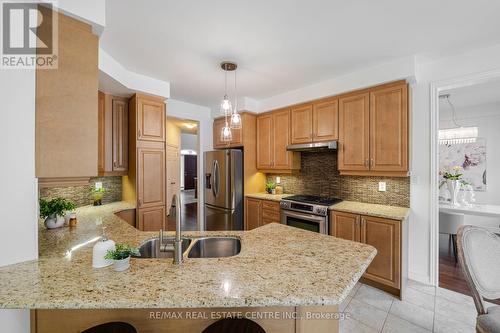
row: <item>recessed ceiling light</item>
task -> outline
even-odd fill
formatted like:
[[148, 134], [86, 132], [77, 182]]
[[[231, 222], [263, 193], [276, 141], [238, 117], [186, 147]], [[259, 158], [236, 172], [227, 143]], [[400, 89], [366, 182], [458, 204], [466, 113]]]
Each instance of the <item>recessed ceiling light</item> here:
[[193, 129], [193, 128], [197, 127], [197, 125], [192, 123], [184, 123], [184, 126], [189, 129]]

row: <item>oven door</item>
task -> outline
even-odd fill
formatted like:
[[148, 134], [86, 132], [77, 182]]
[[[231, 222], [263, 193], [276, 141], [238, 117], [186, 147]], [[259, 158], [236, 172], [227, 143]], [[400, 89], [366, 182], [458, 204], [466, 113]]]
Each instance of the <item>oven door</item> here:
[[323, 234], [328, 234], [328, 221], [327, 217], [294, 211], [283, 209], [281, 211], [281, 223], [286, 225], [295, 227]]

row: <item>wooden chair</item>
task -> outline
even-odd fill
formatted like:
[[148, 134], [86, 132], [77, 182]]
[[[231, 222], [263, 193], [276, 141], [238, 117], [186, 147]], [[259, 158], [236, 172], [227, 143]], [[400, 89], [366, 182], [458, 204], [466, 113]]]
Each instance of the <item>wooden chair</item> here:
[[494, 306], [486, 308], [485, 303], [483, 298], [490, 299], [496, 299], [500, 298], [500, 239], [497, 235], [500, 231], [473, 226], [461, 226], [458, 231], [457, 245], [459, 262], [468, 285], [472, 293], [474, 301], [478, 314], [476, 325], [476, 331], [481, 333], [492, 332], [500, 332], [500, 306]]

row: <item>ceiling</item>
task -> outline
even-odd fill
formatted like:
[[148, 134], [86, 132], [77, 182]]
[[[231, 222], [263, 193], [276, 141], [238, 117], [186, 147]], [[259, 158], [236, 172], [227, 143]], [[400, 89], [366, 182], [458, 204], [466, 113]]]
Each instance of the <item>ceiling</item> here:
[[181, 119], [173, 117], [168, 117], [168, 121], [170, 121], [171, 122], [181, 130], [181, 133], [190, 134], [197, 134], [198, 130], [198, 123], [194, 121]]
[[101, 47], [129, 70], [171, 82], [171, 98], [212, 107], [217, 105], [223, 94], [224, 77], [218, 63], [223, 60], [235, 60], [238, 64], [238, 95], [259, 100], [381, 63], [416, 54], [431, 58], [451, 54], [464, 50], [500, 43], [498, 14], [500, 10], [500, 1], [482, 0], [468, 1], [446, 0], [363, 0], [355, 1], [333, 0], [256, 0], [248, 1], [238, 0], [186, 1], [172, 0], [106, 0], [106, 28], [101, 39]]
[[[450, 94], [450, 101], [456, 109], [462, 109], [462, 111], [467, 112], [467, 107], [491, 104], [500, 103], [500, 80], [497, 80], [489, 82], [444, 91], [440, 94]], [[444, 110], [451, 110], [449, 105], [446, 99], [440, 99], [440, 107]]]

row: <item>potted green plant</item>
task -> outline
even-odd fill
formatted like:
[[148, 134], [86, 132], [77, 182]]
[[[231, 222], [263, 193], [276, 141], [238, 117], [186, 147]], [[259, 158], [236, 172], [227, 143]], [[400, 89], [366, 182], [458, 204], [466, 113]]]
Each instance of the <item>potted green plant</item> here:
[[104, 259], [113, 260], [113, 266], [115, 271], [122, 271], [127, 270], [130, 266], [130, 260], [131, 256], [140, 256], [140, 253], [138, 249], [124, 244], [116, 244], [115, 249], [113, 250], [108, 250]]
[[99, 206], [102, 205], [102, 201], [105, 191], [104, 187], [98, 187], [100, 188], [92, 187], [91, 189], [91, 193], [93, 201], [93, 205], [95, 206]]
[[271, 181], [272, 182], [267, 182], [265, 187], [267, 192], [267, 193], [271, 194], [275, 194], [276, 185], [275, 183]]
[[455, 166], [449, 170], [445, 170], [441, 173], [444, 180], [446, 181], [447, 187], [450, 193], [451, 203], [453, 205], [458, 205], [458, 196], [461, 186], [462, 177], [463, 175], [461, 166]]
[[58, 197], [51, 200], [40, 199], [39, 201], [40, 217], [45, 219], [44, 224], [48, 229], [58, 228], [63, 226], [65, 222], [65, 215], [67, 211], [71, 211], [75, 209], [75, 204], [72, 202], [63, 198]]

